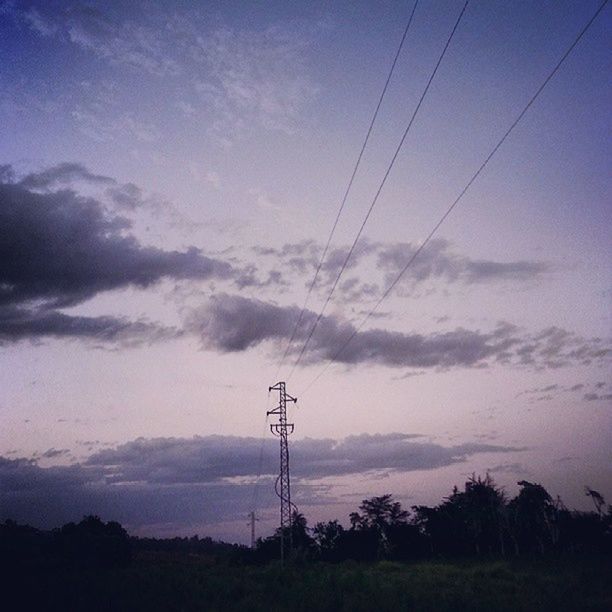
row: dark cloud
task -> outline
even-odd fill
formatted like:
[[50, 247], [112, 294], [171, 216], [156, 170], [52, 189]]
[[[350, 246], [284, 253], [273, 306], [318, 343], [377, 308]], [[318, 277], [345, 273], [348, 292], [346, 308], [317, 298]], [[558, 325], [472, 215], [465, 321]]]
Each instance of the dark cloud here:
[[594, 393], [590, 392], [592, 393], [586, 393], [583, 398], [587, 401], [612, 401], [612, 394], [602, 394]]
[[[374, 363], [395, 367], [425, 368], [480, 367], [494, 362], [533, 366], [537, 368], [554, 368], [571, 364], [588, 364], [605, 359], [610, 351], [598, 339], [587, 340], [558, 328], [551, 328], [534, 335], [521, 333], [513, 324], [501, 323], [490, 332], [475, 331], [462, 328], [425, 335], [372, 329], [355, 333], [354, 325], [330, 314], [322, 318], [305, 355], [306, 364], [332, 360], [347, 364]], [[200, 335], [206, 348], [223, 352], [243, 351], [267, 341], [289, 339], [299, 314], [297, 306], [281, 307], [267, 302], [221, 294], [214, 297], [206, 307], [192, 313], [187, 322], [187, 329]], [[316, 317], [315, 313], [307, 310], [302, 318], [302, 323], [296, 334], [296, 344], [293, 350], [299, 350], [300, 341], [304, 340]], [[338, 355], [339, 349], [352, 337], [351, 343]]]
[[81, 164], [69, 162], [63, 162], [42, 171], [28, 174], [19, 181], [18, 185], [25, 189], [30, 190], [50, 189], [59, 185], [65, 185], [70, 184], [76, 181], [82, 181], [92, 183], [98, 183], [104, 185], [117, 185], [116, 181], [109, 177], [92, 173], [87, 168]]
[[[267, 340], [288, 338], [301, 310], [296, 306], [283, 308], [266, 302], [221, 294], [212, 298], [209, 305], [191, 313], [186, 322], [187, 329], [200, 335], [205, 346], [223, 352], [232, 352], [245, 350]], [[309, 310], [306, 314], [302, 330], [313, 320], [312, 314]]]
[[0, 184], [0, 303], [18, 304], [31, 300], [44, 301], [48, 307], [67, 306], [81, 302], [102, 291], [130, 286], [147, 287], [165, 277], [184, 279], [228, 278], [232, 273], [232, 267], [225, 262], [209, 258], [193, 247], [184, 252], [163, 250], [153, 247], [142, 246], [134, 237], [126, 234], [131, 224], [126, 218], [107, 215], [96, 200], [84, 198], [69, 190], [41, 194], [30, 191], [17, 184]]
[[[111, 177], [90, 172], [84, 165], [72, 162], [64, 162], [38, 172], [28, 174], [19, 180], [17, 184], [25, 189], [46, 192], [68, 187], [82, 183], [103, 187], [103, 194], [110, 202], [114, 208], [132, 211], [145, 206], [152, 209], [159, 207], [159, 203], [150, 199], [146, 201], [140, 188], [132, 183], [120, 183]], [[2, 180], [2, 169], [0, 166], [0, 182], [14, 183], [14, 174], [10, 166], [6, 166], [11, 172], [6, 174], [7, 180]], [[170, 203], [162, 203], [167, 207], [171, 207]]]
[[143, 204], [143, 198], [142, 191], [135, 185], [131, 183], [127, 183], [125, 184], [117, 184], [107, 189], [105, 193], [118, 208], [122, 208], [130, 210], [134, 210]]
[[7, 339], [44, 336], [92, 336], [108, 339], [120, 335], [167, 334], [167, 330], [142, 322], [132, 322], [110, 317], [75, 317], [60, 313], [57, 309], [76, 305], [102, 292], [129, 287], [147, 288], [164, 278], [179, 279], [230, 279], [238, 273], [225, 261], [208, 257], [195, 247], [182, 251], [168, 251], [140, 244], [129, 232], [132, 224], [127, 218], [109, 213], [99, 200], [79, 195], [72, 189], [51, 190], [54, 186], [80, 179], [112, 185], [114, 190], [112, 197], [126, 207], [140, 197], [136, 187], [116, 184], [112, 179], [90, 173], [80, 164], [61, 164], [45, 171], [28, 175], [18, 182], [0, 182], [0, 337]]
[[[104, 469], [107, 473], [107, 482], [140, 482], [166, 484], [216, 482], [229, 478], [257, 476], [261, 440], [254, 438], [240, 438], [232, 436], [208, 436], [189, 439], [165, 438], [139, 439], [116, 448], [99, 451], [87, 460], [86, 465]], [[464, 461], [468, 456], [481, 452], [503, 452], [520, 449], [473, 443], [449, 447], [417, 441], [421, 435], [395, 433], [382, 435], [365, 434], [348, 437], [340, 441], [329, 439], [303, 439], [292, 442], [292, 473], [296, 478], [313, 479], [383, 470], [410, 471], [420, 469], [430, 469]], [[275, 474], [277, 470], [277, 441], [271, 439], [266, 441], [262, 474]]]
[[70, 455], [70, 449], [60, 449], [50, 448], [41, 455], [42, 458], [49, 459], [55, 459], [64, 456]]
[[7, 183], [14, 182], [15, 176], [14, 170], [10, 164], [0, 164], [0, 183]]
[[0, 306], [0, 343], [42, 337], [91, 339], [103, 343], [111, 343], [126, 346], [155, 342], [176, 337], [182, 334], [179, 330], [144, 321], [131, 321], [127, 319], [107, 316], [89, 317], [69, 315], [53, 310], [41, 310]]
[[[8, 517], [41, 525], [54, 526], [92, 512], [120, 521], [133, 528], [146, 527], [151, 532], [163, 525], [171, 525], [178, 531], [191, 524], [216, 523], [245, 516], [249, 508], [254, 484], [259, 472], [260, 439], [229, 436], [140, 439], [109, 449], [98, 451], [81, 464], [42, 468], [34, 460], [0, 458], [0, 519]], [[336, 499], [329, 485], [316, 484], [320, 479], [355, 474], [410, 471], [436, 468], [464, 462], [476, 453], [505, 453], [524, 449], [476, 443], [467, 443], [449, 447], [421, 441], [418, 435], [397, 433], [381, 435], [362, 434], [337, 441], [329, 439], [303, 439], [292, 442], [292, 473], [296, 496], [302, 506], [332, 502]], [[264, 445], [262, 469], [263, 481], [260, 502], [262, 508], [275, 508], [277, 501], [271, 488], [277, 469], [277, 440], [267, 439]]]

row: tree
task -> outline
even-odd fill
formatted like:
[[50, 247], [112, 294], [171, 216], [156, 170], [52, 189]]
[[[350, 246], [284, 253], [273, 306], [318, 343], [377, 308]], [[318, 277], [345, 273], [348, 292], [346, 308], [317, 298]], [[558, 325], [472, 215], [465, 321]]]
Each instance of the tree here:
[[455, 486], [451, 495], [435, 508], [415, 505], [413, 523], [428, 540], [431, 552], [455, 555], [475, 553], [479, 555], [484, 553], [491, 554], [496, 552], [505, 553], [505, 541], [507, 537], [507, 523], [505, 495], [495, 484], [492, 478], [487, 474], [484, 478], [473, 475], [465, 484], [463, 492]]
[[97, 516], [90, 515], [83, 518], [79, 524], [69, 523], [54, 531], [55, 543], [62, 559], [68, 564], [101, 567], [108, 567], [128, 564], [131, 558], [131, 546], [127, 532], [119, 523], [112, 521], [105, 523]]
[[333, 520], [326, 523], [320, 522], [315, 525], [312, 531], [316, 547], [320, 558], [325, 561], [336, 561], [340, 560], [340, 547], [344, 530], [341, 524], [337, 520]]
[[473, 475], [465, 484], [465, 490], [463, 496], [463, 503], [466, 516], [466, 520], [475, 551], [478, 555], [485, 551], [491, 555], [497, 548], [503, 557], [505, 553], [504, 540], [504, 533], [506, 529], [505, 495], [495, 484], [488, 473], [484, 478]]
[[521, 488], [519, 494], [508, 505], [513, 535], [517, 553], [521, 550], [525, 552], [530, 551], [536, 551], [542, 554], [557, 544], [559, 538], [558, 525], [558, 509], [551, 497], [543, 486], [523, 480], [517, 483]]
[[585, 486], [585, 492], [586, 496], [591, 497], [596, 509], [598, 516], [602, 517], [604, 513], [605, 504], [605, 500], [603, 496], [598, 492], [594, 490], [587, 486]]
[[354, 512], [350, 514], [351, 529], [355, 531], [372, 532], [376, 534], [378, 542], [378, 556], [389, 556], [393, 546], [390, 538], [391, 528], [406, 524], [410, 513], [402, 508], [400, 502], [394, 501], [391, 494], [382, 495], [363, 500], [359, 508], [362, 513]]
[[440, 504], [433, 508], [426, 506], [414, 506], [413, 524], [418, 527], [427, 540], [432, 554], [440, 554], [461, 555], [470, 553], [472, 549], [466, 524], [465, 511], [463, 505], [463, 493], [459, 492], [458, 488], [454, 486], [453, 493]]
[[394, 501], [391, 494], [384, 495], [363, 500], [359, 508], [363, 514], [355, 512], [350, 515], [351, 524], [354, 529], [363, 529], [374, 528], [383, 531], [392, 525], [403, 524], [407, 522], [409, 516], [409, 512], [402, 509], [400, 502]]
[[290, 555], [294, 558], [304, 559], [310, 556], [314, 548], [314, 542], [308, 531], [307, 520], [304, 515], [295, 509], [292, 514], [292, 522], [290, 530], [286, 527], [284, 528], [278, 527], [273, 536], [263, 539], [258, 539], [256, 545], [257, 554], [256, 558], [263, 560], [271, 560], [279, 557], [281, 535], [283, 535], [286, 547], [291, 540], [292, 544], [292, 549]]
[[307, 524], [307, 520], [304, 515], [296, 510], [293, 511], [292, 518], [292, 522], [291, 531], [293, 547], [294, 551], [304, 554], [312, 549], [314, 543], [312, 537], [308, 534], [309, 530]]

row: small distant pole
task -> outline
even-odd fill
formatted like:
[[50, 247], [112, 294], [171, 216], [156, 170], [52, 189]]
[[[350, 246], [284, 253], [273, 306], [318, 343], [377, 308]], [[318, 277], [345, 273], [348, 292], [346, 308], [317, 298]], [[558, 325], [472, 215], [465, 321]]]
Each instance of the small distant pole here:
[[280, 438], [280, 472], [275, 484], [275, 490], [280, 500], [280, 544], [281, 564], [284, 564], [285, 554], [285, 533], [289, 536], [288, 550], [292, 550], [292, 521], [291, 512], [292, 508], [290, 490], [289, 454], [288, 441], [288, 435], [294, 432], [294, 424], [287, 424], [286, 405], [288, 401], [296, 403], [297, 399], [287, 394], [285, 382], [279, 382], [269, 388], [269, 391], [274, 390], [279, 391], [279, 404], [275, 409], [268, 411], [267, 415], [278, 415], [278, 422], [270, 425], [271, 432]]
[[248, 516], [249, 516], [249, 522], [251, 533], [251, 549], [255, 549], [255, 523], [259, 520], [256, 516], [254, 511], [251, 511]]

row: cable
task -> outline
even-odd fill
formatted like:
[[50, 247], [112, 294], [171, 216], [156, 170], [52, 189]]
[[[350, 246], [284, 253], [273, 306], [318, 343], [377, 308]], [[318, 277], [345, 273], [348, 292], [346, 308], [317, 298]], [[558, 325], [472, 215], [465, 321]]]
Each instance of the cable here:
[[306, 298], [292, 331], [290, 338], [278, 366], [274, 378], [276, 379], [281, 368], [287, 356], [301, 322], [308, 303], [326, 257], [333, 237], [351, 189], [372, 131], [395, 68], [413, 19], [419, 0], [415, 0], [413, 8], [399, 44], [386, 80], [377, 104], [350, 178], [330, 233], [316, 269], [315, 275], [309, 287]]
[[395, 287], [406, 271], [418, 256], [466, 193], [502, 145], [530, 108], [573, 50], [608, 2], [605, 0], [586, 24], [531, 98], [482, 163], [463, 189], [438, 221], [425, 239], [413, 254], [394, 280], [385, 291], [374, 306], [355, 329], [351, 335], [332, 357], [316, 377], [311, 381], [300, 395], [303, 396], [345, 349]]
[[342, 265], [322, 308], [319, 313], [306, 339], [289, 375], [288, 380], [292, 377], [303, 356], [316, 328], [321, 320], [342, 275], [354, 251], [355, 247], [376, 204], [388, 177], [393, 167], [406, 138], [413, 124], [452, 40], [470, 1], [466, 0], [434, 68], [424, 89], [407, 126], [403, 134], [374, 197], [358, 232]]
[[266, 434], [268, 429], [268, 412], [270, 400], [270, 390], [268, 394], [266, 406], [266, 415], [264, 423], [264, 426], [261, 438], [259, 451], [257, 476], [254, 485], [251, 506], [252, 513], [256, 513], [258, 500], [258, 488], [260, 481], [261, 474], [263, 466], [264, 445], [265, 445]]

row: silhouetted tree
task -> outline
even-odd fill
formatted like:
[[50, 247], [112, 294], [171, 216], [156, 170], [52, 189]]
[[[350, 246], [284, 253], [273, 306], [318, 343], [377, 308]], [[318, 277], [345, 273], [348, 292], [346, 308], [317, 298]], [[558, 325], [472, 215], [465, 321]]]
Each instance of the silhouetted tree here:
[[340, 560], [340, 548], [341, 540], [345, 530], [337, 520], [333, 520], [326, 523], [320, 522], [315, 525], [312, 531], [319, 558], [325, 561], [336, 561]]
[[292, 524], [291, 528], [292, 532], [292, 542], [294, 555], [301, 558], [306, 558], [310, 556], [314, 549], [315, 545], [313, 538], [309, 535], [309, 529], [307, 525], [307, 520], [304, 515], [296, 510], [293, 511], [292, 518]]
[[394, 501], [391, 494], [382, 495], [363, 500], [359, 508], [362, 513], [354, 512], [350, 514], [351, 530], [363, 532], [372, 532], [376, 534], [378, 542], [378, 557], [389, 557], [393, 548], [393, 543], [391, 539], [391, 528], [406, 524], [410, 513], [402, 508], [400, 502]]
[[62, 559], [72, 565], [106, 567], [127, 564], [131, 558], [131, 549], [129, 537], [124, 528], [118, 523], [113, 521], [105, 523], [97, 516], [90, 515], [83, 518], [79, 524], [69, 523], [53, 532], [56, 545]]
[[291, 557], [294, 559], [306, 559], [314, 555], [315, 543], [309, 532], [306, 519], [304, 515], [295, 510], [292, 514], [292, 518], [291, 533], [288, 528], [284, 528], [284, 533], [279, 526], [273, 536], [264, 539], [259, 538], [256, 543], [256, 558], [260, 560], [267, 560], [278, 559], [280, 554], [280, 547], [281, 533], [283, 534], [286, 542], [292, 541]]
[[484, 478], [472, 475], [465, 485], [462, 501], [469, 533], [475, 552], [479, 555], [484, 552], [491, 554], [497, 551], [503, 556], [505, 554], [504, 537], [507, 527], [505, 497], [504, 493], [496, 485], [488, 473]]
[[605, 504], [605, 500], [603, 496], [598, 492], [594, 490], [587, 486], [585, 486], [585, 492], [586, 496], [591, 497], [596, 509], [597, 514], [602, 517], [604, 513]]
[[508, 505], [509, 515], [516, 552], [538, 552], [542, 554], [551, 549], [557, 544], [559, 535], [557, 520], [558, 510], [556, 505], [543, 486], [523, 480], [517, 483], [521, 488], [517, 497], [510, 501]]

